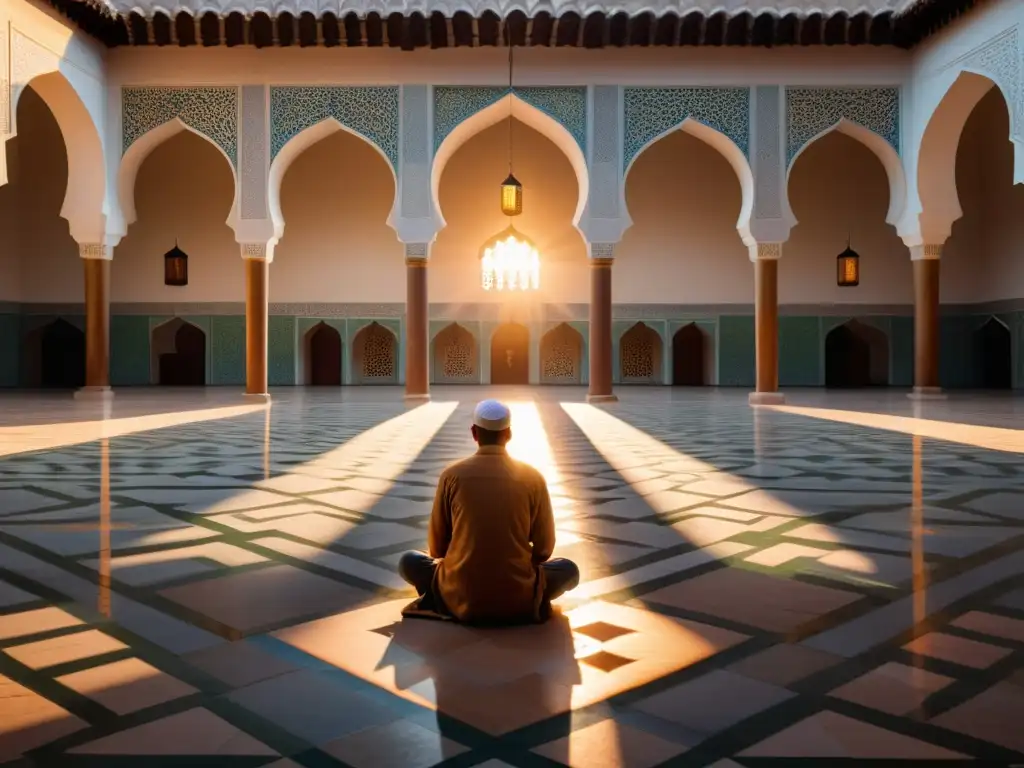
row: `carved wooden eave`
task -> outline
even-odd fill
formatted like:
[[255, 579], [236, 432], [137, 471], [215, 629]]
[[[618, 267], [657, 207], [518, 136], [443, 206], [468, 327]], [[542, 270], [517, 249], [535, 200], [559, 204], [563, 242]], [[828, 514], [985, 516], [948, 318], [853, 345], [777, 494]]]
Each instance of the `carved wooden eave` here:
[[57, 9], [107, 46], [324, 46], [416, 48], [482, 47], [503, 45], [582, 48], [672, 46], [769, 46], [862, 45], [912, 47], [976, 5], [980, 0], [827, 0], [815, 2], [750, 0], [743, 6], [726, 12], [716, 0], [639, 1], [614, 4], [582, 0], [524, 3], [517, 0], [455, 0], [449, 4], [427, 0], [406, 0], [401, 11], [381, 0], [278, 0], [270, 7], [252, 4], [252, 0], [60, 0], [48, 0]]

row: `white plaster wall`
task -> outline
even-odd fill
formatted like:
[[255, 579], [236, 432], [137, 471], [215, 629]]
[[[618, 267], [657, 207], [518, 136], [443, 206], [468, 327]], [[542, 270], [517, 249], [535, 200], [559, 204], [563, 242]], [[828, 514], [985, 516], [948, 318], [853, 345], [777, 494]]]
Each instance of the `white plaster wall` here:
[[67, 182], [67, 158], [59, 127], [43, 100], [30, 88], [23, 92], [18, 105], [19, 136], [14, 140], [17, 156], [17, 171], [15, 181], [0, 189], [0, 205], [3, 209], [4, 232], [16, 230], [14, 251], [2, 261], [17, 262], [20, 279], [16, 297], [21, 301], [42, 303], [80, 301], [84, 295], [84, 273], [78, 253], [78, 246], [69, 234], [67, 222], [60, 215]]
[[[508, 79], [507, 49], [479, 48], [420, 49], [410, 52], [389, 48], [252, 48], [152, 47], [142, 50], [128, 46], [111, 50], [107, 56], [110, 83], [135, 85], [270, 84], [339, 84], [362, 85], [408, 83], [414, 84], [505, 85]], [[908, 51], [867, 47], [822, 46], [815, 48], [610, 48], [597, 51], [564, 47], [516, 49], [515, 80], [518, 85], [543, 85], [617, 84], [646, 86], [675, 85], [800, 84], [804, 85], [901, 84], [910, 72], [912, 57]]]
[[19, 207], [17, 203], [18, 185], [20, 178], [18, 166], [18, 140], [14, 139], [6, 143], [6, 156], [9, 184], [0, 187], [0, 233], [3, 233], [3, 247], [0, 251], [0, 301], [21, 301], [21, 256], [20, 227], [18, 223]]
[[[439, 202], [448, 226], [440, 232], [432, 250], [429, 279], [430, 301], [439, 303], [508, 302], [508, 294], [484, 291], [480, 285], [479, 255], [482, 244], [509, 226], [509, 220], [500, 212], [500, 185], [508, 173], [509, 120], [504, 120], [470, 139], [450, 160], [440, 181]], [[583, 238], [571, 223], [578, 197], [577, 179], [568, 160], [551, 141], [517, 120], [513, 122], [514, 172], [524, 187], [524, 212], [513, 221], [515, 228], [535, 243], [541, 255], [541, 284], [535, 300], [553, 303], [584, 303], [589, 301], [589, 265]]]
[[[115, 302], [163, 302], [244, 301], [244, 268], [233, 231], [225, 224], [233, 201], [233, 176], [227, 160], [210, 142], [188, 131], [183, 131], [156, 148], [143, 163], [137, 176], [135, 194], [137, 218], [115, 250], [111, 274], [111, 300]], [[163, 255], [176, 244], [189, 255], [189, 285], [184, 287], [164, 286]], [[81, 301], [81, 292], [74, 300]]]
[[739, 179], [723, 156], [700, 140], [682, 132], [672, 133], [650, 147], [634, 162], [626, 181], [626, 202], [634, 222], [617, 248], [613, 273], [613, 301], [617, 303], [748, 303], [753, 301], [753, 272], [748, 253], [735, 227], [741, 204]]
[[979, 103], [966, 124], [958, 153], [957, 180], [964, 216], [954, 227], [954, 234], [943, 253], [943, 300], [957, 301], [957, 284], [969, 283], [972, 289], [971, 301], [988, 301], [1024, 298], [1024, 185], [1013, 185], [1013, 148], [1007, 138], [1008, 114], [1005, 101], [998, 89], [993, 89]]
[[282, 181], [281, 199], [285, 228], [271, 267], [271, 302], [404, 302], [406, 298], [404, 249], [386, 220], [393, 204], [395, 184], [386, 160], [364, 140], [343, 131], [333, 134], [309, 148], [295, 160]]
[[[781, 303], [814, 304], [846, 303], [859, 304], [908, 304], [913, 302], [912, 268], [908, 250], [892, 226], [885, 223], [889, 202], [889, 187], [883, 165], [871, 151], [854, 139], [833, 131], [812, 144], [797, 159], [789, 175], [790, 202], [798, 222], [783, 250], [779, 281], [779, 299]], [[859, 287], [841, 288], [836, 283], [836, 256], [846, 248], [848, 236], [853, 248], [861, 257], [861, 280]]]

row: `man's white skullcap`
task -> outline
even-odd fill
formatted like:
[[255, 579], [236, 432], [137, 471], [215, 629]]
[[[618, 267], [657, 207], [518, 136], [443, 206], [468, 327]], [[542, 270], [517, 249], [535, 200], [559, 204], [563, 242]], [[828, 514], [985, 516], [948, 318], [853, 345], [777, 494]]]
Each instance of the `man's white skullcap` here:
[[504, 430], [509, 428], [511, 419], [508, 407], [496, 400], [490, 399], [480, 402], [476, 407], [473, 414], [473, 424], [479, 428], [495, 432]]

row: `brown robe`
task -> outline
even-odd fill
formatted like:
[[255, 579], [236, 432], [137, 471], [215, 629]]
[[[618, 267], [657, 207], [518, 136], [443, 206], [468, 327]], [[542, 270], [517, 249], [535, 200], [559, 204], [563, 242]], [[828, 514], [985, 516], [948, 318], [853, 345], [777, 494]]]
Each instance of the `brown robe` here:
[[406, 608], [404, 615], [454, 619], [471, 623], [497, 623], [544, 620], [550, 607], [543, 604], [544, 574], [539, 565], [549, 559], [555, 546], [554, 518], [546, 482], [536, 468], [511, 458], [502, 446], [480, 446], [476, 454], [447, 468], [440, 477], [428, 530], [428, 554], [440, 560], [431, 591]]

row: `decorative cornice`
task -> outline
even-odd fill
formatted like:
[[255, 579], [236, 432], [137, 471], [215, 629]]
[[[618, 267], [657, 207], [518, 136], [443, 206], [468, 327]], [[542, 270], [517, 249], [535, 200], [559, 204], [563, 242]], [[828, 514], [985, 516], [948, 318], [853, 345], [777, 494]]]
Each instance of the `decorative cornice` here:
[[[281, 0], [269, 6], [250, 0], [177, 0], [169, 6], [154, 0], [49, 0], [50, 4], [107, 45], [206, 45], [395, 47], [405, 49], [457, 46], [491, 47], [510, 39], [514, 46], [565, 46], [591, 48], [634, 46], [677, 46], [883, 45], [912, 46], [971, 8], [977, 0], [835, 0], [799, 6], [795, 0], [753, 0], [727, 5], [718, 0], [677, 0], [665, 4], [646, 0], [603, 4], [589, 0], [529, 0], [525, 5], [517, 0], [397, 0]], [[476, 19], [476, 24], [453, 24], [456, 15]], [[233, 19], [240, 23], [213, 23], [219, 18]]]

